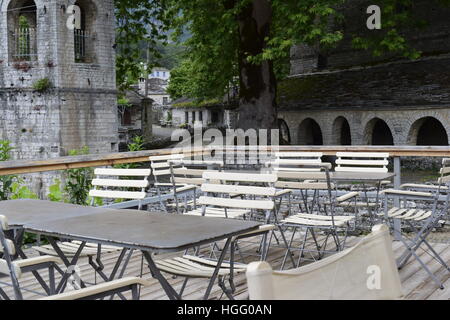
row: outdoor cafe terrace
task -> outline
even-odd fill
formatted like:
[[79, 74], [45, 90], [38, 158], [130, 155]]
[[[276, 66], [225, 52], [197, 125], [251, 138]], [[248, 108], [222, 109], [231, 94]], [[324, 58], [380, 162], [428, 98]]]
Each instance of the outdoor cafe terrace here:
[[[241, 148], [217, 150], [212, 158], [210, 150], [197, 148], [184, 153], [168, 149], [56, 158], [45, 160], [0, 162], [0, 175], [24, 174], [91, 167], [95, 168], [90, 197], [104, 199], [102, 206], [86, 206], [42, 200], [9, 200], [0, 202], [0, 247], [3, 254], [0, 260], [0, 298], [5, 299], [136, 299], [147, 300], [170, 299], [321, 299], [450, 299], [450, 236], [448, 207], [450, 175], [450, 147], [350, 146], [279, 146], [250, 151]], [[437, 181], [402, 183], [402, 160], [408, 157], [442, 157], [442, 165]], [[37, 234], [39, 241], [31, 245], [23, 245], [25, 233]], [[114, 165], [139, 163], [138, 169], [116, 169]]]

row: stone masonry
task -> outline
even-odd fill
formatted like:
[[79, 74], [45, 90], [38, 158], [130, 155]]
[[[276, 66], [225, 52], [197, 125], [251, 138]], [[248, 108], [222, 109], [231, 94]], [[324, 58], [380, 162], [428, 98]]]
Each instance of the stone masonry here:
[[[76, 2], [72, 0], [0, 0], [0, 139], [10, 140], [14, 148], [14, 159], [44, 159], [67, 155], [69, 150], [88, 146], [91, 153], [102, 153], [117, 151], [118, 133], [115, 75], [115, 55], [113, 47], [115, 41], [113, 0], [81, 0]], [[17, 59], [14, 55], [17, 45], [12, 41], [14, 30], [11, 21], [18, 18], [20, 10], [27, 12], [31, 11], [31, 22], [35, 18], [35, 41], [37, 58]], [[76, 60], [74, 31], [66, 26], [69, 16], [65, 10], [73, 3], [81, 7], [84, 15], [82, 28], [86, 31], [86, 37], [83, 43], [86, 57], [84, 61]], [[42, 195], [58, 174], [54, 173], [26, 175], [35, 190]], [[32, 88], [37, 81], [45, 78], [50, 79], [51, 87], [40, 92]]]

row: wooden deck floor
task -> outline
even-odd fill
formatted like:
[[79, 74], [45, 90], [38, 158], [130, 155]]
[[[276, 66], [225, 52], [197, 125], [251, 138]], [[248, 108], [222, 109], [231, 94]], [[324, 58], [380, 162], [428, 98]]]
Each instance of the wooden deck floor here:
[[[422, 249], [420, 255], [433, 272], [441, 279], [443, 279], [445, 288], [441, 291], [427, 275], [416, 260], [412, 259], [399, 271], [405, 298], [413, 300], [433, 299], [450, 300], [450, 274], [426, 253]], [[151, 281], [152, 285], [141, 289], [141, 299], [145, 300], [162, 299], [168, 299], [157, 280], [151, 278], [147, 266], [143, 265], [143, 277]], [[25, 299], [34, 299], [39, 298], [43, 291], [31, 273], [26, 273], [20, 280], [22, 292]], [[208, 283], [207, 279], [190, 279], [183, 295], [183, 299], [201, 299]], [[241, 243], [241, 252], [247, 263], [258, 258], [253, 256], [258, 246], [258, 238], [250, 242]], [[83, 258], [79, 263], [82, 279], [88, 282], [100, 281], [99, 276], [95, 277], [93, 270], [89, 265], [87, 259]], [[140, 275], [141, 269], [141, 256], [140, 252], [134, 252], [124, 275]], [[248, 299], [245, 277], [245, 274], [238, 274], [235, 279], [236, 286], [235, 299]], [[280, 265], [285, 250], [272, 246], [269, 252], [268, 260], [276, 270]], [[102, 256], [106, 274], [110, 273], [118, 256], [118, 252]], [[433, 244], [436, 251], [441, 254], [442, 258], [450, 264], [450, 244]], [[184, 278], [175, 278], [165, 274], [166, 277], [175, 289], [179, 290]], [[4, 284], [11, 281], [6, 277], [2, 277], [0, 281], [0, 286], [12, 297], [12, 288]], [[393, 248], [395, 255], [399, 256], [403, 251], [403, 247], [399, 241], [393, 241]], [[210, 299], [222, 299], [219, 287], [215, 284]], [[155, 258], [160, 259], [172, 256], [178, 256], [182, 254], [158, 254]], [[355, 237], [346, 240], [349, 247], [359, 239]], [[43, 271], [39, 273], [46, 279], [48, 273]], [[242, 257], [237, 253], [236, 259], [242, 261]]]

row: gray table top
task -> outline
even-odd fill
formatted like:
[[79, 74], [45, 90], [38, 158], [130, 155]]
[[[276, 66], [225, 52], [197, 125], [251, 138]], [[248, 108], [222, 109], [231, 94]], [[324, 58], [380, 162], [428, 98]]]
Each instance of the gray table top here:
[[360, 182], [369, 181], [377, 181], [388, 180], [396, 175], [394, 174], [396, 173], [389, 172], [385, 173], [379, 172], [381, 173], [365, 172], [330, 172], [330, 178], [334, 180], [341, 181], [362, 181]]
[[[24, 227], [27, 231], [76, 240], [83, 240], [96, 243], [115, 245], [122, 247], [154, 251], [179, 251], [195, 246], [227, 238], [253, 230], [262, 223], [232, 219], [204, 217], [151, 212], [134, 210], [124, 210], [88, 207], [39, 200], [29, 201], [12, 200], [7, 202], [7, 206], [0, 201], [0, 214], [5, 214], [14, 223], [22, 222]], [[64, 213], [65, 208], [69, 208], [68, 214]], [[57, 213], [59, 218], [50, 218]], [[79, 210], [77, 215], [76, 208]]]
[[0, 201], [0, 214], [7, 217], [10, 226], [21, 226], [26, 225], [31, 222], [40, 221], [44, 221], [88, 215], [101, 213], [107, 210], [112, 210], [102, 208], [77, 205], [59, 202], [54, 202], [42, 200], [26, 199], [21, 199], [19, 200], [14, 200]]

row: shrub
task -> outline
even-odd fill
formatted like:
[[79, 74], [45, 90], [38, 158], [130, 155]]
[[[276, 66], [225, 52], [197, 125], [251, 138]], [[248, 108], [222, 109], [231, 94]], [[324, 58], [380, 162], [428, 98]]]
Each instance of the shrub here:
[[33, 89], [39, 92], [44, 92], [48, 90], [48, 89], [52, 87], [52, 85], [51, 81], [47, 78], [43, 78], [38, 80], [33, 83]]
[[[67, 178], [66, 179], [66, 184], [64, 187], [64, 192], [66, 193], [68, 202], [75, 204], [85, 205], [89, 205], [89, 191], [92, 187], [91, 181], [93, 177], [93, 168], [81, 168], [77, 169], [70, 169], [66, 171]], [[72, 156], [88, 154], [90, 149], [86, 146], [80, 149], [69, 150], [69, 155]]]

